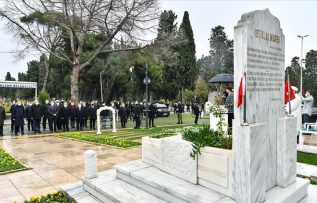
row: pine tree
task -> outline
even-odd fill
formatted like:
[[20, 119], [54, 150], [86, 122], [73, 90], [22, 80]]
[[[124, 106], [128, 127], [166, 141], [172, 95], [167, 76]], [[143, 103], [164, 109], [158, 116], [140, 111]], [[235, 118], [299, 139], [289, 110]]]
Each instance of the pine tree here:
[[196, 62], [196, 58], [195, 53], [196, 55], [194, 36], [189, 17], [189, 13], [185, 10], [182, 22], [179, 29], [178, 36], [179, 40], [178, 51], [179, 55], [178, 64], [178, 72], [179, 80], [181, 87], [181, 98], [183, 101], [183, 93], [185, 88], [190, 88], [191, 90], [194, 86], [194, 83], [198, 72], [197, 69]]

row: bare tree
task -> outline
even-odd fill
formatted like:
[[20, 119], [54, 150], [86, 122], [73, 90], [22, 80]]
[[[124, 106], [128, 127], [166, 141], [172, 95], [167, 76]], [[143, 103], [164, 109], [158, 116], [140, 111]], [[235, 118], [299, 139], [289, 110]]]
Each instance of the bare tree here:
[[[148, 31], [155, 32], [156, 28], [156, 21], [158, 18], [158, 0], [3, 0], [4, 2], [0, 10], [0, 15], [8, 24], [14, 32], [30, 42], [39, 50], [45, 51], [51, 55], [68, 62], [72, 65], [71, 82], [71, 99], [77, 102], [79, 97], [78, 84], [80, 71], [89, 67], [94, 60], [102, 53], [108, 53], [120, 51], [132, 51], [143, 47], [131, 48], [124, 48], [114, 49], [110, 45], [121, 36], [126, 36], [140, 41]], [[89, 35], [97, 36], [102, 39], [94, 50], [83, 58], [85, 41]], [[60, 47], [51, 48], [48, 43], [52, 34], [64, 38], [63, 43], [67, 43], [71, 49], [66, 51]], [[53, 29], [54, 33], [48, 33], [44, 26], [49, 26]]]

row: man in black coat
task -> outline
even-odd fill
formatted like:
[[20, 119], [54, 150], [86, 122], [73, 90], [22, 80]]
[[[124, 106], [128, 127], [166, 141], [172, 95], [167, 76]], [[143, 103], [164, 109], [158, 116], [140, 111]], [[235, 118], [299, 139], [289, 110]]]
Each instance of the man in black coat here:
[[133, 113], [134, 115], [134, 119], [136, 124], [135, 129], [139, 129], [141, 124], [141, 116], [142, 108], [140, 104], [139, 105], [137, 101], [136, 100]]
[[97, 116], [97, 104], [93, 101], [92, 101], [90, 106], [89, 107], [89, 112], [88, 110], [89, 114], [90, 126], [90, 130], [94, 130], [96, 129], [95, 127]]
[[0, 103], [0, 136], [3, 136], [3, 131], [4, 121], [6, 117], [6, 114], [5, 109]]
[[70, 108], [67, 103], [68, 102], [64, 102], [63, 107], [61, 109], [61, 113], [60, 111], [62, 126], [64, 132], [69, 131], [69, 122], [70, 112]]
[[21, 129], [21, 135], [24, 135], [24, 123], [25, 111], [23, 105], [22, 106], [20, 99], [19, 101], [18, 99], [17, 104], [14, 108], [13, 113], [13, 118], [15, 126], [15, 134], [16, 136]]
[[126, 107], [124, 103], [123, 103], [119, 110], [118, 115], [119, 113], [121, 123], [121, 127], [123, 128], [127, 127], [126, 126], [128, 115], [128, 107]]
[[61, 110], [63, 107], [63, 101], [56, 100], [57, 113], [56, 120], [56, 126], [58, 130], [61, 130], [62, 128], [62, 121]]
[[32, 107], [31, 113], [32, 115], [34, 126], [34, 131], [35, 135], [37, 133], [41, 133], [40, 129], [40, 125], [41, 119], [43, 115], [43, 110], [41, 106], [40, 107], [39, 103], [37, 99]]
[[81, 130], [82, 132], [84, 125], [84, 119], [86, 115], [85, 114], [85, 108], [84, 110], [79, 102], [77, 109], [76, 107], [76, 119], [77, 127], [77, 131]]
[[154, 121], [156, 114], [157, 109], [156, 108], [152, 102], [149, 107], [149, 114], [148, 112], [149, 120], [149, 125], [150, 129], [152, 127], [157, 127], [154, 125]]
[[15, 132], [14, 131], [15, 123], [14, 125], [13, 112], [16, 105], [16, 103], [14, 100], [10, 108], [11, 118], [11, 133]]
[[193, 109], [192, 109], [195, 116], [195, 124], [198, 124], [198, 120], [200, 112], [199, 109], [199, 105], [198, 107], [197, 103], [193, 103]]
[[29, 101], [25, 109], [25, 114], [27, 121], [27, 125], [29, 133], [31, 130], [34, 131], [33, 121], [32, 114], [32, 105]]
[[56, 132], [57, 116], [58, 111], [57, 107], [54, 102], [55, 101], [51, 101], [51, 105], [49, 107], [48, 105], [48, 110], [49, 128], [51, 133]]
[[48, 113], [48, 107], [50, 104], [49, 105], [49, 100], [46, 100], [42, 107], [43, 116], [42, 123], [43, 131], [47, 130], [46, 129], [46, 123], [48, 122], [46, 122], [48, 119], [49, 114]]
[[70, 114], [70, 124], [71, 128], [75, 128], [76, 111], [76, 107], [77, 108], [75, 104], [73, 103], [75, 102], [71, 102], [71, 104], [69, 108]]
[[82, 106], [84, 113], [84, 119], [83, 117], [84, 121], [84, 127], [87, 128], [87, 124], [89, 115], [89, 110], [87, 106], [86, 107], [86, 102], [82, 102]]

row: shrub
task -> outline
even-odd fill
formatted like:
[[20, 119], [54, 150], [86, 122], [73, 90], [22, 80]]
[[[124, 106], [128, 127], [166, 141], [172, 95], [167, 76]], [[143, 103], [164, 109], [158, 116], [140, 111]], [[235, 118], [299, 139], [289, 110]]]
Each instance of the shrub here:
[[41, 90], [39, 94], [38, 99], [41, 104], [44, 104], [45, 102], [45, 100], [50, 100], [50, 96], [49, 95], [46, 91], [42, 90]]
[[187, 141], [192, 142], [193, 149], [189, 156], [194, 159], [195, 159], [198, 154], [201, 154], [201, 148], [207, 146], [221, 148], [227, 149], [231, 149], [232, 147], [232, 137], [230, 134], [226, 135], [220, 131], [215, 131], [211, 130], [209, 125], [205, 125], [201, 128], [198, 127], [194, 128], [190, 127], [188, 128], [184, 128], [182, 135], [183, 139]]

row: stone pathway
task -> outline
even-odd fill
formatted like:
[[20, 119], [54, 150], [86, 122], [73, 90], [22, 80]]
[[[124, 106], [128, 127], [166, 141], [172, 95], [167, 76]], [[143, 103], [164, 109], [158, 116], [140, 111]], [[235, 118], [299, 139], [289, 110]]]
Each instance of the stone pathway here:
[[1, 187], [0, 194], [0, 203], [12, 203], [15, 201], [21, 202], [26, 199], [29, 199], [31, 195], [38, 196], [59, 190], [59, 186], [80, 180], [84, 173], [84, 159], [83, 155], [84, 151], [91, 149], [96, 151], [98, 155], [98, 171], [103, 171], [113, 168], [114, 165], [141, 158], [141, 147], [137, 147], [129, 149], [122, 149], [105, 146], [101, 146], [59, 138], [52, 136], [33, 138], [25, 138], [13, 139], [7, 136], [0, 141], [0, 146], [16, 158], [24, 162], [26, 166], [33, 169], [25, 171], [4, 175], [0, 175], [0, 183]]

